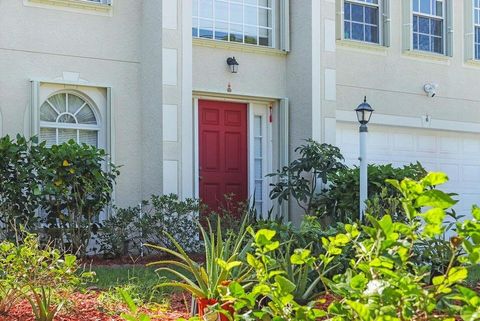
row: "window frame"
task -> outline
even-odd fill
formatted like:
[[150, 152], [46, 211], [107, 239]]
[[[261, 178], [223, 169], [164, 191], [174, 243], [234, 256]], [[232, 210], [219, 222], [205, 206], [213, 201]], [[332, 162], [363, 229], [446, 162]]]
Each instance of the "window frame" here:
[[[342, 6], [343, 10], [342, 19], [341, 23], [343, 24], [342, 31], [341, 39], [345, 40], [365, 44], [374, 45], [385, 46], [384, 33], [385, 26], [384, 18], [385, 20], [384, 13], [384, 0], [378, 0], [378, 4], [370, 3], [364, 1], [358, 0], [342, 0]], [[346, 20], [345, 19], [345, 3], [348, 3], [359, 5], [366, 7], [373, 7], [378, 8], [378, 42], [371, 42], [364, 40], [359, 40], [345, 37], [345, 29], [344, 25]], [[365, 23], [361, 23], [365, 27]], [[353, 22], [350, 20], [350, 24]]]
[[[477, 35], [478, 33], [480, 37], [480, 0], [472, 0], [473, 4], [473, 40], [473, 60], [480, 61], [480, 38], [479, 36], [477, 40]], [[477, 27], [479, 31], [477, 32]]]
[[[192, 7], [192, 38], [197, 39], [203, 39], [241, 45], [247, 45], [255, 47], [277, 49], [277, 11], [280, 9], [279, 5], [281, 0], [271, 0], [271, 7], [261, 6], [258, 0], [256, 5], [246, 4], [240, 0], [234, 0], [234, 4], [241, 5], [243, 10], [242, 17], [243, 22], [241, 23], [243, 36], [241, 42], [230, 40], [231, 32], [231, 25], [236, 23], [231, 21], [230, 9], [228, 12], [228, 16], [227, 20], [216, 19], [216, 0], [212, 0], [212, 18], [202, 18], [200, 15], [200, 0], [196, 0], [196, 9], [193, 4]], [[257, 24], [253, 25], [245, 23], [245, 6], [250, 7], [255, 7], [257, 14]], [[271, 16], [271, 27], [264, 27], [259, 25], [259, 9], [270, 10]], [[200, 20], [205, 20], [212, 23], [212, 37], [210, 38], [200, 36]], [[257, 43], [253, 44], [245, 42], [245, 27], [257, 27]], [[216, 23], [222, 23], [228, 26], [227, 34], [229, 40], [215, 39]], [[270, 37], [271, 45], [260, 45], [260, 29], [264, 29], [269, 30], [271, 34]], [[223, 2], [230, 6], [233, 0], [219, 0], [218, 1]], [[196, 35], [193, 34], [193, 27], [195, 27], [197, 31]], [[193, 23], [196, 19], [197, 25]]]
[[[446, 0], [428, 0], [431, 1], [441, 1], [442, 5], [442, 17], [438, 16], [415, 11], [414, 8], [414, 1], [419, 1], [419, 9], [421, 0], [412, 0], [410, 9], [412, 22], [411, 36], [411, 40], [412, 50], [419, 52], [432, 54], [437, 55], [447, 55], [447, 22], [447, 12], [448, 8]], [[428, 35], [419, 32], [420, 31], [415, 32], [413, 27], [414, 21], [415, 16], [429, 19], [429, 28], [431, 28], [430, 19], [441, 20], [442, 24], [442, 52], [438, 52], [431, 50], [423, 50], [415, 47], [414, 34], [420, 35]], [[430, 42], [432, 37], [436, 37], [431, 33], [428, 34]], [[419, 45], [419, 38], [418, 43]]]
[[[97, 144], [96, 148], [101, 148], [100, 137], [101, 139], [101, 133], [103, 126], [101, 116], [96, 105], [84, 94], [70, 90], [61, 90], [51, 93], [39, 106], [39, 139], [40, 137], [41, 129], [43, 128], [56, 129], [56, 144], [60, 143], [58, 140], [59, 138], [58, 129], [72, 129], [77, 131], [77, 135], [76, 142], [80, 144], [79, 137], [81, 130], [88, 131], [95, 131]], [[84, 105], [81, 106], [73, 116], [76, 120], [75, 114], [87, 106], [89, 107], [94, 115], [96, 122], [95, 126], [94, 124], [65, 123], [57, 122], [62, 115], [67, 115], [72, 114], [67, 111], [61, 113], [53, 104], [50, 100], [53, 96], [66, 94], [66, 105], [68, 110], [68, 96], [70, 95], [78, 97], [84, 101]], [[44, 103], [48, 103], [53, 110], [58, 114], [56, 122], [45, 121], [41, 119], [41, 109]]]

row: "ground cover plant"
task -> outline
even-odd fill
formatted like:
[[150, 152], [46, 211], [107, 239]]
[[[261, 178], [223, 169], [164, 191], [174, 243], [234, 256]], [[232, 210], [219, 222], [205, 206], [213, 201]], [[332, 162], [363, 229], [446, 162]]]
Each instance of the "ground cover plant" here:
[[66, 302], [62, 293], [69, 293], [87, 277], [93, 277], [90, 273], [79, 273], [76, 257], [70, 254], [61, 255], [60, 251], [49, 246], [41, 246], [37, 236], [32, 234], [27, 234], [22, 237], [23, 241], [20, 246], [8, 241], [0, 242], [0, 265], [2, 269], [0, 273], [0, 305], [2, 309], [0, 313], [7, 314], [19, 300], [24, 299], [29, 302], [36, 321], [51, 321]]
[[[308, 267], [315, 272], [313, 276], [305, 273], [291, 273], [280, 261], [286, 258], [276, 230], [247, 228], [252, 239], [252, 246], [244, 260], [235, 261], [235, 265], [249, 267], [252, 273], [250, 278], [232, 279], [221, 284], [218, 288], [221, 299], [209, 308], [210, 314], [228, 315], [231, 320], [316, 320], [320, 318], [327, 320], [357, 320], [362, 321], [385, 320], [478, 320], [480, 316], [480, 295], [467, 286], [468, 275], [480, 262], [480, 209], [474, 206], [472, 212], [472, 218], [456, 224], [456, 235], [449, 240], [449, 263], [442, 273], [438, 271], [432, 275], [432, 263], [416, 260], [415, 246], [419, 242], [435, 239], [445, 231], [445, 221], [448, 211], [456, 202], [451, 196], [435, 188], [447, 181], [446, 175], [439, 173], [430, 173], [420, 180], [387, 180], [399, 193], [399, 201], [405, 213], [405, 220], [395, 221], [391, 215], [383, 213], [367, 213], [368, 221], [362, 224], [345, 224], [343, 232], [320, 239], [324, 252], [313, 256], [309, 247], [292, 249], [288, 257], [290, 266], [301, 271], [301, 267]], [[349, 245], [353, 246], [344, 272], [329, 277], [328, 270], [335, 258], [341, 255]], [[302, 282], [312, 286], [319, 285], [323, 289], [321, 295], [310, 300], [296, 294], [297, 288], [303, 287]], [[225, 309], [226, 305], [234, 309]], [[323, 305], [328, 298], [328, 305]]]

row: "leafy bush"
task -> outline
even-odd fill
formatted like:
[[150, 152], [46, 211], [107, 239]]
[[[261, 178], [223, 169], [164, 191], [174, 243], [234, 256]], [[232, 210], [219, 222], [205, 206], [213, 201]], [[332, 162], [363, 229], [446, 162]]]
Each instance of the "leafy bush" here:
[[[15, 140], [7, 136], [0, 139], [0, 157], [2, 161], [0, 165], [0, 224], [4, 231], [3, 238], [13, 239], [21, 225], [25, 229], [38, 232], [44, 228], [50, 239], [56, 241], [55, 245], [81, 255], [85, 254], [92, 232], [95, 228], [94, 221], [99, 214], [110, 202], [115, 180], [119, 173], [115, 165], [107, 161], [107, 156], [104, 151], [85, 144], [79, 145], [73, 141], [47, 148], [44, 142], [38, 144], [36, 138], [28, 140], [18, 135]], [[38, 216], [36, 211], [40, 209], [45, 215]]]
[[[300, 277], [295, 283], [289, 278], [290, 272], [276, 264], [282, 257], [281, 242], [274, 238], [278, 235], [274, 230], [262, 229], [255, 233], [254, 252], [247, 255], [247, 263], [254, 268], [256, 280], [251, 288], [236, 281], [223, 288], [223, 300], [233, 302], [235, 309], [235, 320], [251, 320], [252, 316], [259, 319], [280, 320], [313, 320], [321, 315], [332, 321], [349, 320], [369, 321], [380, 320], [453, 320], [456, 315], [461, 315], [462, 319], [472, 321], [480, 317], [480, 295], [463, 285], [472, 266], [480, 263], [480, 208], [473, 207], [473, 219], [457, 223], [458, 236], [451, 237], [449, 263], [444, 273], [431, 277], [432, 264], [416, 261], [413, 249], [420, 243], [434, 239], [445, 231], [444, 223], [448, 209], [456, 203], [451, 196], [432, 188], [447, 182], [447, 177], [440, 173], [431, 173], [419, 181], [408, 179], [387, 181], [399, 192], [399, 201], [405, 210], [405, 222], [395, 222], [390, 215], [381, 213], [367, 214], [369, 224], [358, 227], [349, 225], [344, 226], [347, 232], [322, 238], [323, 255], [315, 256], [307, 249], [296, 249], [290, 256], [290, 265], [314, 265], [326, 292], [333, 293], [335, 298], [325, 311], [314, 309], [315, 303], [302, 304], [294, 300], [296, 289], [303, 283]], [[329, 279], [326, 272], [332, 261], [346, 249], [352, 243], [354, 252], [350, 257], [348, 270]]]
[[346, 226], [348, 233], [329, 238], [328, 244], [324, 244], [327, 253], [319, 258], [312, 256], [308, 249], [296, 249], [289, 258], [289, 264], [299, 272], [298, 278], [288, 279], [289, 272], [278, 268], [277, 262], [280, 252], [280, 242], [275, 239], [276, 232], [268, 229], [261, 229], [256, 232], [252, 228], [248, 228], [254, 239], [253, 246], [254, 252], [247, 254], [247, 263], [255, 271], [253, 287], [247, 289], [238, 282], [233, 282], [223, 287], [223, 301], [233, 302], [235, 309], [235, 320], [250, 320], [254, 319], [265, 320], [284, 320], [301, 321], [316, 320], [327, 315], [326, 312], [315, 307], [315, 301], [305, 304], [295, 301], [295, 292], [301, 283], [309, 283], [302, 271], [304, 266], [314, 267], [318, 277], [309, 284], [312, 288], [315, 282], [324, 282], [324, 278], [329, 267], [335, 256], [341, 253], [341, 248], [357, 236], [358, 232], [353, 226]]
[[301, 209], [302, 208], [306, 214], [314, 214], [315, 209], [314, 204], [314, 200], [318, 194], [321, 183], [326, 184], [328, 176], [345, 167], [342, 162], [343, 158], [338, 148], [334, 146], [326, 144], [320, 144], [315, 141], [310, 139], [307, 143], [296, 148], [295, 151], [299, 154], [299, 158], [293, 161], [287, 166], [278, 171], [267, 176], [276, 178], [278, 182], [271, 184], [272, 188], [270, 194], [270, 198], [274, 200], [277, 199], [280, 204], [293, 198]]
[[[446, 210], [456, 203], [448, 194], [430, 188], [444, 183], [447, 179], [445, 175], [438, 173], [431, 173], [419, 181], [405, 179], [400, 182], [392, 179], [388, 182], [401, 193], [400, 200], [405, 210], [406, 223], [394, 222], [389, 214], [378, 219], [371, 215], [367, 215], [372, 227], [363, 226], [362, 230], [368, 236], [355, 244], [356, 257], [345, 274], [336, 276], [330, 284], [331, 290], [343, 299], [330, 306], [329, 312], [335, 316], [334, 320], [376, 320], [380, 318], [394, 320], [410, 320], [419, 318], [432, 319], [445, 319], [455, 314], [453, 297], [458, 295], [459, 287], [466, 278], [468, 273], [466, 267], [457, 265], [458, 254], [462, 242], [461, 238], [452, 239], [450, 246], [451, 256], [449, 265], [444, 274], [430, 279], [430, 265], [420, 265], [413, 262], [413, 247], [420, 241], [429, 240], [441, 234], [444, 230], [443, 224], [446, 214]], [[421, 212], [419, 208], [426, 208], [426, 212]]]
[[36, 140], [28, 140], [18, 135], [15, 140], [7, 136], [0, 139], [0, 181], [0, 224], [4, 235], [0, 235], [0, 239], [7, 239], [12, 240], [16, 237], [17, 227], [21, 225], [27, 228], [32, 228], [36, 226], [37, 220], [35, 216], [35, 211], [38, 207], [40, 199], [40, 181], [37, 175], [38, 165], [43, 154], [43, 147], [35, 144]]
[[197, 218], [197, 214], [201, 209], [200, 201], [193, 199], [180, 200], [177, 195], [171, 194], [172, 195], [152, 196], [150, 201], [144, 201], [140, 206], [123, 209], [118, 209], [115, 214], [110, 217], [102, 223], [102, 229], [99, 235], [100, 243], [100, 249], [106, 256], [117, 257], [133, 252], [137, 253], [149, 249], [143, 247], [143, 244], [149, 243], [164, 246], [170, 249], [174, 249], [175, 247], [171, 240], [166, 236], [166, 231], [189, 252], [199, 252], [201, 243], [198, 238]]
[[[425, 170], [420, 163], [416, 163], [399, 168], [395, 168], [391, 164], [385, 165], [368, 165], [368, 196], [369, 200], [367, 206], [371, 209], [366, 211], [378, 215], [381, 213], [389, 213], [395, 221], [405, 221], [405, 214], [399, 201], [399, 192], [384, 182], [388, 179], [392, 179], [401, 180], [407, 177], [417, 181], [427, 175]], [[358, 219], [359, 205], [359, 167], [352, 168], [342, 168], [335, 172], [329, 172], [328, 179], [329, 185], [316, 201], [315, 205], [317, 210], [317, 214], [330, 216], [333, 221], [342, 222], [354, 221]]]
[[[45, 154], [38, 172], [38, 176], [42, 183], [42, 192], [41, 207], [47, 213], [46, 222], [49, 228], [49, 234], [62, 247], [80, 255], [85, 255], [91, 236], [94, 220], [110, 202], [115, 180], [119, 173], [115, 165], [110, 163], [104, 164], [106, 156], [104, 151], [85, 144], [80, 145], [72, 141], [59, 145], [55, 145], [48, 149], [43, 150]], [[103, 169], [108, 165], [108, 170]]]

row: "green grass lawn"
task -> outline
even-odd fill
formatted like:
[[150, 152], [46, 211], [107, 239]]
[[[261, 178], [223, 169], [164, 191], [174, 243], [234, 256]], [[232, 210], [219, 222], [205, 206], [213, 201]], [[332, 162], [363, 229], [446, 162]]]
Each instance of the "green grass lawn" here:
[[166, 298], [176, 289], [170, 288], [158, 287], [158, 285], [164, 282], [175, 279], [174, 275], [164, 272], [155, 272], [156, 268], [152, 267], [126, 265], [128, 266], [106, 266], [92, 267], [92, 271], [96, 273], [96, 281], [89, 284], [90, 287], [94, 287], [114, 293], [116, 289], [122, 288], [128, 290], [133, 297], [145, 303], [164, 303]]

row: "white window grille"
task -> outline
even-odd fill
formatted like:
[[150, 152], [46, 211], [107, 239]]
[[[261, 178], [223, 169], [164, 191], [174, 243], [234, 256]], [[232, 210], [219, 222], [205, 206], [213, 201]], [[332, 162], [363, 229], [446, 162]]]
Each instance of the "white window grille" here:
[[350, 0], [344, 2], [344, 38], [346, 39], [379, 44], [381, 37], [381, 12], [379, 0]]
[[57, 145], [72, 140], [80, 144], [84, 143], [98, 147], [98, 136], [100, 129], [98, 118], [95, 113], [94, 109], [87, 100], [76, 94], [67, 92], [57, 93], [49, 97], [40, 107], [40, 132], [39, 139], [46, 142], [47, 146]]
[[426, 51], [441, 54], [445, 53], [445, 4], [443, 0], [413, 0], [413, 49], [422, 51]]
[[254, 183], [255, 190], [254, 194], [255, 198], [255, 207], [259, 216], [262, 217], [264, 199], [264, 193], [263, 189], [264, 183], [264, 178], [265, 174], [263, 172], [265, 157], [264, 144], [265, 134], [263, 131], [263, 116], [259, 115], [255, 115], [254, 118], [254, 173], [255, 185]]
[[192, 36], [198, 38], [203, 38], [247, 44], [271, 47], [274, 47], [274, 6], [275, 0], [193, 0]]

